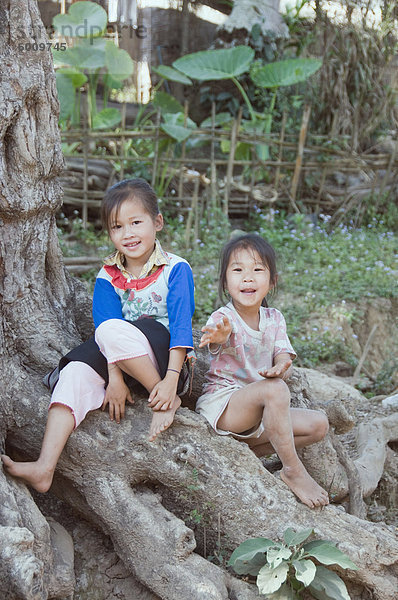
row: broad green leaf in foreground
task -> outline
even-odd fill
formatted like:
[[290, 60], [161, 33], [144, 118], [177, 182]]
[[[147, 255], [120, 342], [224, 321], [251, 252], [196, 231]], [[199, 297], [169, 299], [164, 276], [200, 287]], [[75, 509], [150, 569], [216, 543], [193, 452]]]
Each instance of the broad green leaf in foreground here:
[[192, 85], [192, 81], [186, 75], [174, 68], [166, 65], [160, 65], [156, 67], [152, 67], [152, 71], [154, 72], [164, 79], [180, 83], [187, 85]]
[[290, 586], [289, 584], [285, 583], [276, 591], [268, 596], [269, 600], [299, 600], [299, 596], [296, 593]]
[[310, 560], [296, 560], [292, 563], [296, 573], [296, 579], [302, 583], [307, 586], [312, 582], [315, 576], [316, 572], [316, 567], [314, 563]]
[[337, 574], [322, 566], [316, 566], [316, 576], [308, 587], [309, 591], [317, 600], [350, 600], [345, 584], [341, 578]]
[[108, 41], [105, 46], [105, 65], [110, 75], [115, 79], [121, 81], [125, 80], [133, 73], [134, 65], [133, 61], [127, 51], [117, 47], [112, 41]]
[[286, 560], [290, 558], [292, 554], [291, 550], [285, 546], [278, 548], [270, 548], [267, 552], [267, 560], [270, 565], [275, 568], [284, 560]]
[[322, 64], [322, 60], [311, 58], [296, 58], [269, 63], [261, 66], [254, 64], [250, 72], [250, 76], [255, 85], [265, 88], [274, 88], [292, 85], [305, 80], [319, 69]]
[[241, 575], [248, 574], [253, 576], [257, 576], [259, 572], [264, 565], [266, 561], [265, 556], [263, 552], [259, 552], [249, 561], [242, 560], [237, 558], [234, 563], [233, 568], [236, 573]]
[[59, 14], [54, 17], [53, 24], [57, 31], [64, 37], [96, 37], [104, 33], [107, 25], [107, 13], [101, 6], [96, 3], [87, 1], [80, 1], [72, 4], [66, 14]]
[[348, 569], [357, 570], [358, 568], [351, 560], [350, 558], [331, 543], [320, 540], [318, 540], [304, 545], [303, 548], [306, 554], [315, 558], [323, 564], [328, 565], [336, 564], [343, 568]]
[[229, 79], [233, 77], [237, 77], [248, 70], [251, 63], [254, 57], [254, 50], [246, 46], [237, 46], [232, 48], [203, 51], [186, 55], [173, 62], [173, 67], [191, 78], [203, 81], [208, 80], [212, 80]]
[[296, 546], [300, 544], [306, 540], [313, 532], [312, 528], [305, 529], [300, 531], [295, 531], [291, 528], [287, 528], [284, 533], [284, 539], [285, 543], [289, 546]]
[[76, 67], [81, 70], [89, 70], [94, 71], [97, 69], [105, 66], [105, 50], [94, 45], [90, 47], [78, 45], [74, 47], [69, 48], [65, 51], [53, 50], [54, 63], [59, 64], [64, 64]]
[[72, 67], [73, 68], [63, 68], [57, 69], [56, 74], [57, 78], [59, 74], [63, 74], [67, 76], [71, 81], [74, 88], [79, 88], [84, 85], [87, 81], [86, 75], [77, 69]]
[[260, 593], [265, 595], [273, 593], [277, 591], [286, 580], [289, 568], [288, 564], [284, 562], [275, 568], [271, 568], [267, 565], [262, 567], [257, 577], [257, 585]]
[[236, 560], [245, 561], [249, 562], [256, 554], [260, 552], [265, 553], [270, 547], [274, 547], [278, 544], [268, 538], [258, 537], [246, 540], [235, 549], [232, 554], [228, 562], [228, 566], [232, 566], [233, 567]]
[[60, 106], [60, 119], [67, 119], [72, 113], [74, 107], [75, 99], [75, 89], [71, 80], [68, 76], [63, 73], [56, 72], [56, 84]]

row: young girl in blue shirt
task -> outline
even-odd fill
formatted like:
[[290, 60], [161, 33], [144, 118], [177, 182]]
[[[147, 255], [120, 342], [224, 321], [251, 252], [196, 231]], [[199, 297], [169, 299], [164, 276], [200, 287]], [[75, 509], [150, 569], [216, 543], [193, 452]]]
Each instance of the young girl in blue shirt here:
[[163, 218], [159, 211], [156, 194], [144, 179], [131, 179], [117, 183], [107, 191], [102, 204], [102, 221], [115, 247], [115, 253], [108, 257], [97, 276], [93, 298], [93, 315], [96, 335], [62, 358], [59, 365], [60, 374], [52, 395], [46, 428], [39, 459], [34, 462], [15, 462], [5, 455], [1, 457], [6, 470], [12, 475], [20, 478], [40, 492], [49, 490], [59, 457], [71, 433], [81, 422], [89, 411], [109, 405], [110, 418], [118, 423], [124, 417], [126, 401], [133, 402], [127, 383], [138, 382], [149, 392], [148, 405], [153, 411], [149, 435], [150, 441], [172, 424], [175, 413], [181, 403], [177, 390], [182, 367], [188, 353], [193, 349], [192, 328], [192, 317], [194, 310], [194, 289], [192, 271], [187, 261], [163, 250], [155, 235], [163, 229]]

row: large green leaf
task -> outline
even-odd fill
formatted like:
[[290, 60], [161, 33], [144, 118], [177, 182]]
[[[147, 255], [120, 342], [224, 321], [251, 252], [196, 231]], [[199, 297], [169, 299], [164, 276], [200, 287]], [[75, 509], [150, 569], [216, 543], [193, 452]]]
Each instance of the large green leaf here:
[[261, 594], [267, 595], [276, 592], [286, 580], [289, 568], [289, 565], [285, 562], [284, 562], [275, 568], [271, 568], [267, 565], [261, 568], [256, 580], [258, 588]]
[[169, 114], [184, 112], [183, 106], [171, 95], [165, 92], [161, 91], [157, 91], [153, 100], [152, 103], [155, 108], [160, 110], [162, 114], [171, 113]]
[[284, 560], [289, 559], [292, 554], [291, 550], [285, 546], [282, 546], [278, 548], [270, 548], [267, 552], [267, 560], [270, 565], [275, 568]]
[[80, 1], [72, 4], [66, 14], [58, 14], [53, 19], [53, 25], [60, 35], [66, 37], [97, 37], [101, 35], [105, 32], [107, 25], [107, 13], [101, 6], [93, 2], [85, 1]]
[[134, 67], [133, 61], [129, 54], [124, 50], [119, 48], [111, 41], [107, 41], [105, 48], [105, 65], [110, 76], [114, 79], [121, 81], [125, 80], [133, 73]]
[[104, 86], [106, 86], [110, 89], [114, 89], [116, 90], [121, 89], [123, 88], [123, 84], [121, 80], [113, 78], [112, 76], [107, 73], [102, 73], [101, 75]]
[[58, 98], [60, 103], [60, 119], [66, 119], [71, 116], [74, 108], [75, 102], [75, 88], [72, 82], [70, 77], [64, 73], [56, 72], [56, 85], [58, 94]]
[[322, 64], [322, 60], [310, 58], [298, 58], [274, 62], [261, 66], [257, 63], [253, 65], [250, 74], [251, 79], [258, 87], [267, 88], [275, 88], [292, 85], [305, 80], [319, 69]]
[[249, 562], [245, 560], [236, 559], [233, 566], [234, 571], [239, 575], [248, 574], [253, 576], [257, 576], [259, 572], [264, 565], [266, 561], [265, 556], [263, 552], [258, 552]]
[[347, 555], [342, 552], [332, 543], [320, 540], [317, 540], [304, 545], [303, 548], [306, 554], [315, 558], [320, 562], [327, 565], [336, 564], [346, 569], [358, 570], [358, 568]]
[[316, 576], [308, 587], [309, 591], [317, 600], [350, 600], [345, 584], [341, 578], [335, 573], [322, 566], [316, 566]]
[[57, 69], [57, 74], [63, 74], [67, 76], [71, 81], [74, 87], [75, 88], [79, 88], [84, 85], [87, 81], [87, 77], [81, 72], [76, 68], [63, 68]]
[[300, 531], [295, 531], [291, 528], [287, 528], [284, 533], [284, 537], [285, 543], [289, 546], [296, 546], [300, 544], [306, 540], [313, 532], [312, 528], [305, 529]]
[[[241, 125], [243, 131], [255, 134], [260, 136], [266, 132], [267, 126], [267, 121], [263, 119], [252, 121], [242, 120]], [[268, 160], [270, 157], [269, 146], [266, 144], [255, 144], [255, 150], [257, 155], [260, 160]]]
[[114, 108], [105, 108], [93, 116], [92, 125], [93, 129], [112, 129], [121, 122], [121, 115], [118, 109]]
[[[232, 117], [231, 113], [226, 112], [222, 112], [215, 115], [215, 121], [214, 123], [215, 127], [222, 125], [229, 122], [233, 120], [233, 115]], [[212, 117], [207, 117], [200, 125], [201, 128], [211, 128], [212, 126]]]
[[302, 583], [307, 587], [313, 580], [315, 576], [316, 572], [316, 567], [314, 563], [310, 560], [300, 559], [302, 560], [296, 560], [292, 563], [296, 573], [296, 579]]
[[186, 75], [174, 68], [166, 65], [160, 65], [156, 67], [152, 67], [152, 71], [154, 72], [164, 79], [180, 83], [187, 85], [192, 85], [192, 81]]
[[197, 127], [195, 123], [189, 118], [186, 119], [186, 124], [184, 124], [185, 119], [183, 113], [167, 114], [167, 113], [163, 115], [164, 121], [161, 125], [161, 129], [171, 137], [177, 141], [181, 142], [188, 138], [191, 134]]
[[[232, 554], [228, 562], [228, 566], [234, 567], [235, 560], [250, 562], [258, 553], [265, 553], [269, 548], [274, 547], [279, 547], [279, 545], [275, 542], [267, 538], [259, 537], [247, 539], [235, 549]], [[265, 562], [265, 555], [264, 557], [264, 564]]]
[[57, 64], [70, 65], [82, 70], [94, 71], [105, 66], [105, 51], [100, 47], [94, 46], [84, 46], [79, 44], [64, 51], [57, 50], [53, 50], [54, 62]]
[[173, 67], [191, 78], [203, 81], [208, 80], [213, 80], [228, 79], [238, 76], [247, 71], [254, 57], [254, 50], [246, 46], [237, 46], [232, 48], [203, 51], [190, 54], [182, 57], [173, 62]]
[[292, 589], [288, 583], [284, 583], [277, 591], [272, 594], [268, 596], [269, 600], [294, 600], [299, 599], [299, 596], [297, 596], [296, 592]]

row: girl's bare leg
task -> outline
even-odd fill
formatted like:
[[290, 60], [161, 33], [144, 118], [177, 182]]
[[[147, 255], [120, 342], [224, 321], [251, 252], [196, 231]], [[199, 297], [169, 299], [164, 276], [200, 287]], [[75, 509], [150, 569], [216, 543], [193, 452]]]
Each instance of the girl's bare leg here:
[[49, 412], [46, 427], [39, 459], [33, 462], [15, 462], [6, 455], [2, 455], [1, 457], [5, 470], [11, 475], [22, 479], [39, 492], [46, 492], [50, 488], [57, 463], [63, 449], [68, 439], [74, 428], [75, 422], [71, 411], [68, 407], [56, 404], [52, 406]]
[[[322, 440], [325, 436], [328, 430], [329, 426], [327, 418], [325, 414], [319, 411], [315, 410], [295, 408], [290, 408], [294, 443], [296, 450], [306, 447]], [[258, 438], [250, 438], [246, 441], [257, 457], [262, 457], [274, 453], [275, 451], [272, 445], [269, 441], [263, 441], [263, 435]]]
[[281, 479], [285, 482], [304, 504], [312, 508], [328, 504], [328, 496], [326, 491], [314, 481], [307, 471], [297, 455], [294, 441], [292, 419], [290, 405], [290, 392], [284, 381], [280, 379], [270, 379], [253, 383], [238, 391], [233, 394], [227, 407], [218, 422], [218, 428], [238, 433], [248, 430], [257, 425], [262, 421], [264, 425], [264, 432], [258, 440], [262, 444], [270, 443], [282, 462]]
[[[124, 371], [142, 384], [149, 393], [151, 392], [154, 387], [161, 379], [160, 375], [149, 357], [147, 355], [117, 362], [118, 366]], [[173, 405], [167, 411], [153, 411], [149, 434], [149, 440], [152, 441], [162, 432], [166, 430], [173, 422], [175, 413], [181, 404], [180, 398], [176, 395]]]

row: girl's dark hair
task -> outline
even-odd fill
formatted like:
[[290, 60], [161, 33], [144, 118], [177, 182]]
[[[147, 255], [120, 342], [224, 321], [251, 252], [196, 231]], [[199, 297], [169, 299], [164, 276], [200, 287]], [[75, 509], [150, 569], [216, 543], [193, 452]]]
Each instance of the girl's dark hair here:
[[[260, 236], [256, 234], [245, 234], [231, 239], [223, 248], [220, 258], [220, 268], [219, 291], [220, 300], [227, 298], [226, 275], [227, 270], [232, 254], [236, 251], [242, 249], [251, 250], [257, 252], [262, 262], [270, 271], [270, 282], [274, 287], [277, 281], [276, 256], [274, 249], [269, 243]], [[262, 306], [268, 306], [265, 297], [262, 302]]]
[[130, 199], [139, 200], [143, 203], [144, 208], [154, 220], [159, 213], [158, 203], [156, 194], [150, 185], [143, 178], [135, 178], [133, 179], [126, 179], [115, 184], [107, 190], [103, 199], [101, 207], [101, 217], [103, 228], [109, 231], [111, 215], [115, 211], [116, 218], [119, 212], [120, 207], [125, 200]]

